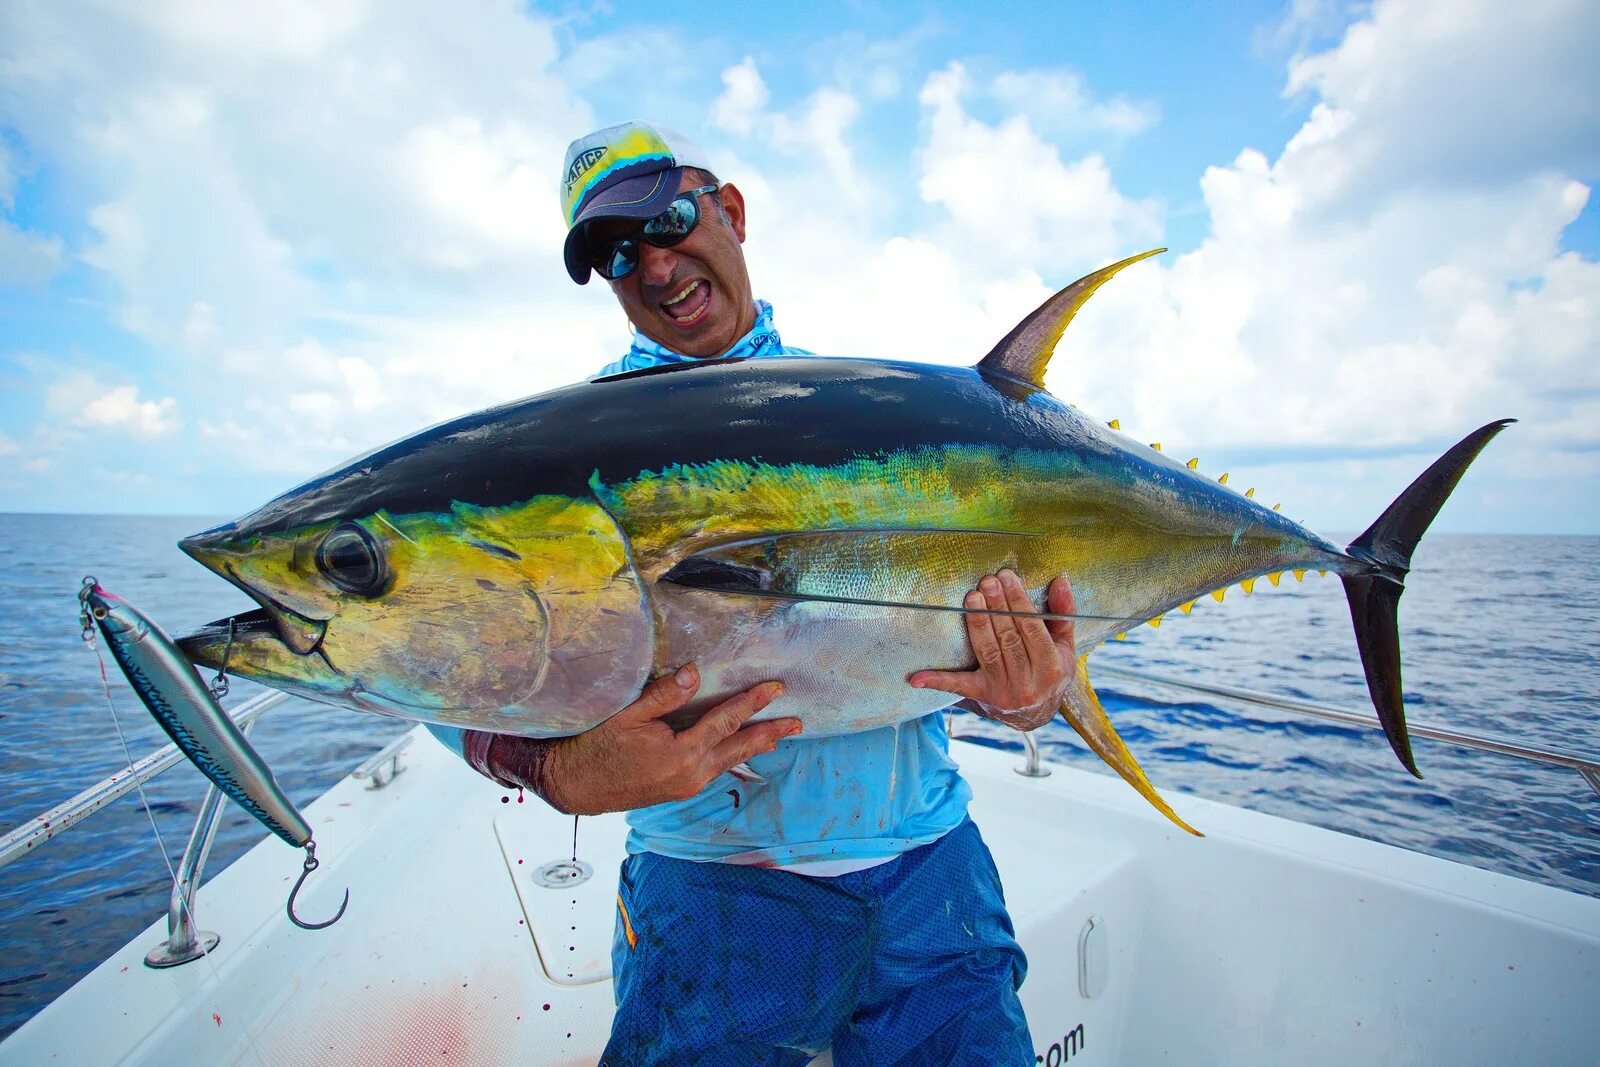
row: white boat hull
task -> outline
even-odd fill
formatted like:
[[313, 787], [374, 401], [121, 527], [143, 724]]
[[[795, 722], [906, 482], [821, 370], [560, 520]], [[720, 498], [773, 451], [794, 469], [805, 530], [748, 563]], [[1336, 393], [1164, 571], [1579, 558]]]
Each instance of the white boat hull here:
[[[1045, 780], [1014, 775], [1017, 755], [959, 742], [952, 746], [976, 792], [973, 814], [995, 854], [1030, 970], [1022, 995], [1041, 1064], [1594, 1064], [1600, 1041], [1600, 900], [1200, 799], [1177, 796], [1173, 807], [1209, 836], [1195, 841], [1175, 829], [1117, 779], [1059, 767]], [[164, 922], [150, 928], [0, 1045], [0, 1064], [595, 1064], [613, 1014], [608, 961], [624, 828], [618, 816], [582, 820], [577, 854], [598, 872], [580, 887], [547, 890], [533, 882], [538, 866], [571, 856], [572, 822], [535, 801], [511, 802], [422, 733], [405, 757], [406, 771], [380, 791], [347, 778], [308, 809], [323, 864], [298, 902], [302, 915], [330, 915], [347, 885], [351, 907], [341, 923], [321, 933], [292, 928], [282, 906], [299, 868], [299, 853], [268, 839], [210, 882], [199, 895], [200, 926], [223, 936], [211, 958], [160, 972], [144, 967], [143, 953], [166, 936]]]

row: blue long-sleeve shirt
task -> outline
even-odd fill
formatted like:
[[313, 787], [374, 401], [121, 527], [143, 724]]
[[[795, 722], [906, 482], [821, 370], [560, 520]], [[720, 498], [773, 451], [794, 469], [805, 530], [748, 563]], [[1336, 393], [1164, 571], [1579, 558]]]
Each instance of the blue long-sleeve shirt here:
[[[812, 874], [835, 874], [872, 865], [939, 838], [962, 822], [972, 795], [950, 754], [943, 712], [872, 731], [814, 740], [802, 736], [780, 742], [775, 751], [756, 756], [748, 763], [766, 782], [747, 785], [727, 773], [711, 781], [696, 797], [627, 812], [629, 852], [650, 852], [682, 859], [789, 868]], [[755, 326], [723, 355], [756, 358], [813, 355], [805, 350], [785, 346], [773, 324], [770, 305], [758, 301]], [[627, 355], [600, 371], [602, 375], [692, 360], [637, 334]], [[437, 738], [461, 754], [463, 731], [430, 725]]]

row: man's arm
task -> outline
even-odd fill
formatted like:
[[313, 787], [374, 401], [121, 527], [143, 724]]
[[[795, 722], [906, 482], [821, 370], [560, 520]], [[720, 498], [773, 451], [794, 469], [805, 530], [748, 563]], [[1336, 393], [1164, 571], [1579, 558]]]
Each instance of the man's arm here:
[[[969, 640], [978, 665], [974, 672], [916, 671], [908, 680], [913, 687], [938, 689], [970, 699], [978, 705], [978, 713], [1018, 730], [1031, 731], [1050, 721], [1058, 711], [1077, 670], [1073, 621], [970, 613], [964, 616]], [[969, 608], [1029, 613], [1037, 611], [1017, 573], [1003, 568], [998, 574], [985, 576], [963, 602]], [[1055, 578], [1047, 592], [1047, 611], [1069, 616], [1077, 611], [1067, 578]]]
[[784, 692], [780, 682], [764, 682], [710, 709], [694, 726], [676, 732], [661, 719], [687, 704], [699, 687], [700, 676], [692, 663], [650, 683], [636, 701], [596, 727], [574, 737], [539, 739], [466, 731], [462, 754], [477, 770], [505, 786], [527, 788], [564, 813], [588, 815], [627, 810], [694, 797], [716, 776], [760, 753], [771, 751], [779, 740], [801, 732], [801, 722], [793, 717], [747, 725], [747, 720]]

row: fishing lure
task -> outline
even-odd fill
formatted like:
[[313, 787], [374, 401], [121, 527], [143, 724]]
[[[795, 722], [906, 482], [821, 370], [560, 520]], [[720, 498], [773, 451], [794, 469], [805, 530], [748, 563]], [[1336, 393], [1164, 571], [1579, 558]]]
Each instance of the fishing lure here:
[[95, 578], [86, 576], [78, 593], [87, 638], [96, 627], [136, 694], [179, 749], [215, 785], [281, 840], [306, 851], [303, 869], [285, 905], [289, 919], [302, 929], [323, 929], [340, 920], [348, 905], [348, 890], [335, 916], [318, 924], [299, 919], [294, 910], [296, 898], [307, 877], [320, 865], [311, 828], [275, 780], [272, 772], [171, 639], [147, 615], [99, 585]]

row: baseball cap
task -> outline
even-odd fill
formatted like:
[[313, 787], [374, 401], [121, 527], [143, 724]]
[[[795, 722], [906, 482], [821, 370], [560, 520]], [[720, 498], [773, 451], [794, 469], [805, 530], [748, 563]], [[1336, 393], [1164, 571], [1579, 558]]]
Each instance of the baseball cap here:
[[570, 276], [579, 284], [586, 284], [591, 273], [585, 223], [602, 218], [648, 219], [662, 212], [677, 195], [683, 167], [709, 169], [704, 151], [683, 135], [651, 123], [631, 121], [600, 130], [573, 141], [567, 150], [560, 187], [564, 216], [569, 229], [564, 248], [564, 260]]

